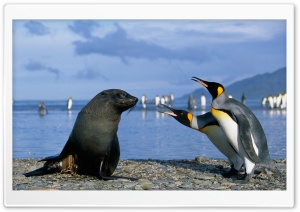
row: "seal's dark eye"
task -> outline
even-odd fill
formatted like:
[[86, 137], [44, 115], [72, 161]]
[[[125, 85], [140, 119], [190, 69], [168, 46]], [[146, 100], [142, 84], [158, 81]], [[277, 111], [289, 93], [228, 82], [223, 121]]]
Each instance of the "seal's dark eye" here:
[[126, 96], [124, 93], [120, 92], [115, 95], [119, 98], [125, 98]]

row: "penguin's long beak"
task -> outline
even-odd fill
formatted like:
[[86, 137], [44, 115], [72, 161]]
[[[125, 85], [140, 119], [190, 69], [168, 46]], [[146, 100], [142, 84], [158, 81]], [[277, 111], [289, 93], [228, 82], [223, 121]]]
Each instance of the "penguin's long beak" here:
[[161, 105], [167, 108], [173, 112], [164, 111], [163, 113], [171, 116], [176, 117], [177, 115], [172, 111], [174, 111], [173, 108], [170, 107], [166, 105], [162, 104]]
[[200, 84], [207, 88], [208, 86], [208, 84], [206, 83], [207, 82], [196, 77], [192, 77], [192, 80], [199, 83]]

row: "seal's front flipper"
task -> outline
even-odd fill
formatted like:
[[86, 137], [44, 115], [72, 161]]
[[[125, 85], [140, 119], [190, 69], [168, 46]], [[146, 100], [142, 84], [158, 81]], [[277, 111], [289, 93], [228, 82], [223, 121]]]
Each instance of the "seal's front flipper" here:
[[110, 180], [125, 179], [133, 181], [137, 181], [139, 179], [135, 178], [124, 177], [118, 176], [109, 176], [106, 174], [105, 165], [106, 167], [105, 163], [106, 163], [105, 161], [107, 160], [101, 160], [100, 165], [99, 172], [97, 176], [98, 179], [105, 180]]

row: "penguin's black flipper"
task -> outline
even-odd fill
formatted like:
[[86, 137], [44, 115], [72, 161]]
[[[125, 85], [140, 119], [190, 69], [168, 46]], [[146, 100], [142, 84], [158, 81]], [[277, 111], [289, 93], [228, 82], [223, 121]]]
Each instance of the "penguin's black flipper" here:
[[252, 137], [250, 131], [250, 126], [248, 120], [245, 115], [240, 114], [238, 120], [239, 133], [241, 142], [247, 154], [250, 158], [250, 159], [256, 163], [258, 163], [261, 161], [254, 149], [253, 144]]

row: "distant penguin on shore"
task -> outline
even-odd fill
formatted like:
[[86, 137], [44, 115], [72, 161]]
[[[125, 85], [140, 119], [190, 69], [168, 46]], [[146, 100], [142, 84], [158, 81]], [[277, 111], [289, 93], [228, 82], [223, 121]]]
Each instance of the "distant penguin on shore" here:
[[155, 102], [155, 106], [158, 107], [160, 103], [160, 98], [157, 94], [154, 101]]
[[44, 116], [44, 115], [48, 114], [48, 111], [46, 107], [44, 102], [42, 101], [38, 103], [40, 104], [38, 106], [39, 114], [40, 116]]
[[206, 105], [206, 98], [204, 94], [202, 92], [201, 97], [201, 105], [202, 109], [205, 109]]
[[172, 92], [169, 96], [169, 104], [167, 104], [171, 107], [172, 107], [174, 100], [174, 96]]
[[191, 110], [196, 110], [198, 107], [197, 101], [193, 96], [191, 93], [188, 100], [188, 109]]
[[286, 109], [287, 105], [286, 98], [286, 93], [285, 93], [283, 94], [282, 95], [282, 101], [280, 107], [282, 109]]
[[244, 104], [246, 104], [246, 97], [244, 93], [243, 93], [241, 98], [241, 102]]
[[165, 104], [166, 101], [165, 96], [162, 96], [160, 99], [160, 103], [163, 104]]
[[273, 109], [274, 107], [274, 100], [272, 96], [270, 96], [267, 98], [270, 109]]
[[261, 102], [263, 107], [265, 107], [266, 106], [268, 101], [266, 97], [265, 96], [262, 100], [262, 102]]
[[147, 108], [147, 98], [145, 94], [143, 94], [141, 100], [142, 107], [145, 109]]
[[67, 101], [67, 110], [71, 110], [72, 106], [72, 97], [69, 97]]

